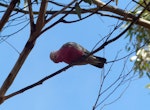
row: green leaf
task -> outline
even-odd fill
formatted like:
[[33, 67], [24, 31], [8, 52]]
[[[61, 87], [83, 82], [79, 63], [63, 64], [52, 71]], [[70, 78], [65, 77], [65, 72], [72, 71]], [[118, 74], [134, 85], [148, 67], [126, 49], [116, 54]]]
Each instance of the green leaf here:
[[76, 2], [75, 6], [75, 10], [79, 18], [80, 20], [81, 18], [81, 9], [78, 2]]
[[83, 0], [84, 2], [89, 4], [90, 6], [92, 4], [92, 0]]
[[20, 4], [20, 0], [18, 0], [17, 5], [18, 8]]
[[147, 83], [146, 88], [150, 89], [150, 84], [148, 84]]
[[24, 0], [24, 10], [28, 11], [28, 1], [26, 0]]
[[35, 0], [36, 4], [38, 4], [38, 0]]
[[118, 5], [118, 0], [116, 0], [116, 5]]
[[150, 77], [150, 73], [148, 72], [146, 72], [146, 74], [148, 77], [149, 79]]

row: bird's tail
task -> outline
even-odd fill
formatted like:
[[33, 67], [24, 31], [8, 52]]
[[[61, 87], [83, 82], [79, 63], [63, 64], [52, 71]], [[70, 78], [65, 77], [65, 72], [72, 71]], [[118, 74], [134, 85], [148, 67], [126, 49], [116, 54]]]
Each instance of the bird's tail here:
[[101, 57], [94, 56], [94, 58], [95, 58], [93, 63], [89, 63], [92, 65], [99, 68], [103, 68], [105, 63], [106, 63], [106, 59]]

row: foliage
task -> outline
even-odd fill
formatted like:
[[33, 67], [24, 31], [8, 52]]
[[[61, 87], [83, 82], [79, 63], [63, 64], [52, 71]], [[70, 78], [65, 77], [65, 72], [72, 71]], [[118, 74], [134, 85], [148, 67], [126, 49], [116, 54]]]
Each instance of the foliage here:
[[141, 77], [145, 74], [143, 73], [146, 72], [146, 74], [150, 79], [150, 72], [149, 74], [150, 70], [150, 46], [146, 46], [142, 48], [137, 51], [136, 56], [134, 56], [130, 59], [132, 60], [136, 60], [135, 63], [135, 68], [134, 66], [135, 72], [139, 71], [139, 77]]
[[92, 0], [83, 0], [84, 2], [89, 4], [90, 6], [92, 4]]
[[[150, 79], [150, 59], [149, 61], [150, 57], [150, 40], [149, 42], [150, 36], [150, 30], [141, 26], [137, 25], [133, 25], [132, 28], [129, 29], [127, 35], [128, 38], [129, 36], [129, 44], [127, 44], [127, 48], [128, 52], [131, 48], [134, 48], [136, 50], [136, 54], [135, 67], [134, 66], [135, 72], [139, 72], [139, 76], [142, 77], [146, 72], [146, 74]], [[150, 2], [150, 0], [138, 0], [140, 1], [136, 4], [138, 4], [132, 13], [136, 15], [138, 15], [141, 11], [146, 5], [147, 4]], [[146, 10], [142, 16], [142, 18], [146, 19], [146, 20], [150, 21], [150, 9]], [[133, 58], [132, 56], [131, 60]]]
[[[80, 3], [78, 2], [76, 2], [75, 7], [76, 14], [78, 15], [79, 19], [83, 18], [81, 16], [82, 12], [81, 14], [82, 11], [80, 5]], [[92, 4], [92, 0], [83, 0], [84, 2], [89, 4], [90, 6]]]
[[75, 6], [75, 10], [79, 18], [80, 20], [81, 18], [81, 9], [78, 2], [76, 2]]

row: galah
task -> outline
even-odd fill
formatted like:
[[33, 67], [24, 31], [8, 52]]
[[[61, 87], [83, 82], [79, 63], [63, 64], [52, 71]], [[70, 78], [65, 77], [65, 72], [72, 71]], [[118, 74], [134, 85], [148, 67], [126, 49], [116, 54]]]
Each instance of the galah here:
[[58, 63], [60, 62], [64, 62], [68, 64], [79, 65], [90, 64], [99, 68], [103, 68], [105, 63], [106, 63], [106, 59], [104, 58], [92, 55], [88, 56], [90, 52], [88, 50], [84, 48], [80, 45], [74, 42], [69, 42], [65, 44], [57, 51], [53, 52], [50, 53], [50, 58], [53, 62]]

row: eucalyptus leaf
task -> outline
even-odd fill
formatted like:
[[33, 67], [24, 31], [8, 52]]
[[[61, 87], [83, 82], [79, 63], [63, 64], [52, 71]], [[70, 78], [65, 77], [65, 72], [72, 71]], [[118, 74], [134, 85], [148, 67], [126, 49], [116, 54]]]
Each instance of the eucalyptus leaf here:
[[36, 4], [38, 4], [38, 0], [35, 0]]
[[20, 0], [18, 0], [17, 4], [17, 8], [20, 4]]
[[[147, 75], [148, 78], [150, 78], [150, 59], [149, 61], [150, 57], [150, 30], [141, 26], [137, 25], [133, 25], [128, 31], [126, 35], [126, 39], [127, 38], [129, 39], [129, 43], [126, 46], [126, 50], [129, 51], [132, 49], [135, 49], [136, 51], [136, 55], [140, 49], [144, 50], [144, 54], [140, 53], [140, 55], [138, 55], [138, 61], [135, 61], [135, 65], [134, 63], [135, 69], [134, 67], [135, 72], [139, 73], [139, 77], [143, 77], [143, 76]], [[134, 10], [134, 11], [130, 12], [135, 15], [135, 16], [139, 14], [143, 8], [144, 7], [150, 2], [150, 0], [139, 0], [138, 3], [142, 5], [140, 7], [137, 3], [137, 5]], [[148, 10], [147, 10], [140, 16], [144, 19], [150, 21], [150, 15]], [[144, 46], [148, 48], [144, 48], [143, 49], [143, 45], [146, 45]], [[130, 23], [128, 22], [125, 24], [127, 25]], [[117, 0], [116, 1], [117, 3]]]
[[148, 84], [147, 83], [146, 88], [150, 89], [150, 84]]
[[92, 0], [83, 0], [84, 2], [89, 4], [90, 6], [92, 4]]
[[116, 5], [118, 5], [118, 0], [116, 0]]
[[79, 18], [80, 20], [81, 18], [81, 10], [80, 6], [78, 2], [76, 2], [75, 6], [75, 10]]

